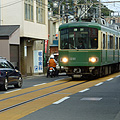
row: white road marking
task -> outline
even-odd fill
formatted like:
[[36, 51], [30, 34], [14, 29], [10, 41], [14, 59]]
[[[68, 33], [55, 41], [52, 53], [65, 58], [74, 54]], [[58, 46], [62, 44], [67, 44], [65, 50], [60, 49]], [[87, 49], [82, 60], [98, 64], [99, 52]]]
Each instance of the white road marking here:
[[60, 79], [55, 80], [53, 81], [57, 81], [65, 79], [66, 78], [62, 78]]
[[64, 101], [70, 98], [71, 97], [65, 97], [53, 103], [54, 104], [59, 104]]
[[99, 86], [103, 84], [103, 82], [99, 83], [94, 86]]
[[120, 77], [120, 75], [119, 75], [115, 77]]
[[47, 84], [45, 83], [41, 83], [41, 84], [34, 85], [32, 86], [37, 86]]
[[112, 78], [111, 78], [106, 81], [110, 81], [114, 79]]
[[90, 88], [86, 88], [88, 89], [85, 89], [81, 91], [78, 92], [85, 92], [89, 90], [90, 90]]
[[22, 89], [18, 89], [16, 90], [5, 92], [6, 93], [4, 94], [9, 93], [21, 90]]
[[102, 98], [94, 97], [84, 97], [86, 98], [82, 98], [81, 100], [92, 101], [98, 101], [102, 100]]

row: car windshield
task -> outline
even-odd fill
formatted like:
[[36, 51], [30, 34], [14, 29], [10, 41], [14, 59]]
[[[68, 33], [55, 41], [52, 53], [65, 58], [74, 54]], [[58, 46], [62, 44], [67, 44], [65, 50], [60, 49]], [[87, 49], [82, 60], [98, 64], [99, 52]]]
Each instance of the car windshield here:
[[13, 68], [11, 69], [15, 68], [7, 61], [6, 62], [4, 61], [0, 61], [0, 68]]
[[75, 28], [63, 29], [60, 31], [60, 48], [63, 49], [77, 49], [75, 48], [80, 49], [97, 49], [98, 47], [98, 30], [96, 28], [92, 28], [83, 27], [79, 28]]

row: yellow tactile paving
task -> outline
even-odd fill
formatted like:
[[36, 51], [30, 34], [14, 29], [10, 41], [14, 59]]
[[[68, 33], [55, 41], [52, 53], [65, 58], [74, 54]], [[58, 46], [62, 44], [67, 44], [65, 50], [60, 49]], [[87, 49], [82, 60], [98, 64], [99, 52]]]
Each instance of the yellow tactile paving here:
[[51, 82], [43, 85], [35, 86], [23, 89], [21, 89], [21, 90], [8, 93], [2, 94], [0, 96], [0, 100], [3, 99], [13, 96], [15, 96], [20, 94], [24, 94], [24, 93], [32, 91], [46, 87], [47, 87], [58, 84], [66, 82], [70, 80], [70, 77], [69, 79], [56, 81]]
[[[41, 90], [30, 93], [24, 95], [9, 99], [5, 100], [0, 102], [0, 110], [6, 108], [10, 106], [12, 106], [16, 104], [21, 103], [28, 100], [41, 96], [46, 94], [51, 93], [58, 90], [71, 86], [76, 84], [79, 82], [72, 81], [70, 82], [69, 82], [55, 86]], [[82, 81], [79, 81], [80, 84]]]

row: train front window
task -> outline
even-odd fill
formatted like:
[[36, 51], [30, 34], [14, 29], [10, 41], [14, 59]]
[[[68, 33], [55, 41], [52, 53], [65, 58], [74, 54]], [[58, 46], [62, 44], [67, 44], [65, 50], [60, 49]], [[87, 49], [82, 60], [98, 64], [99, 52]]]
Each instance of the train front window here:
[[61, 32], [60, 37], [60, 48], [63, 49], [69, 49], [69, 42], [68, 33], [68, 29], [65, 29], [61, 30], [60, 34]]
[[82, 27], [80, 28], [76, 28], [62, 29], [60, 33], [60, 48], [63, 49], [97, 49], [98, 47], [98, 30], [96, 28], [92, 28]]

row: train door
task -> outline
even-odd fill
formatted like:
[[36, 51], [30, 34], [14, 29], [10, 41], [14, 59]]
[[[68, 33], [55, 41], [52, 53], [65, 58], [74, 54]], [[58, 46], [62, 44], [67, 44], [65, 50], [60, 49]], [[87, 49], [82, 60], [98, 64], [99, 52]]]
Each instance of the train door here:
[[115, 62], [119, 63], [118, 62], [119, 60], [118, 57], [119, 52], [118, 49], [118, 36], [115, 36]]
[[105, 64], [107, 59], [107, 55], [106, 44], [106, 33], [104, 32], [102, 32], [102, 64]]

